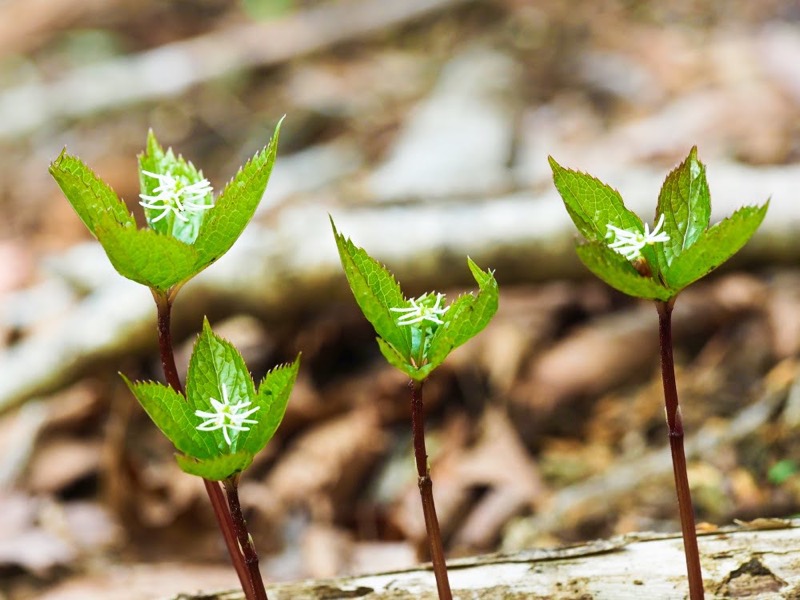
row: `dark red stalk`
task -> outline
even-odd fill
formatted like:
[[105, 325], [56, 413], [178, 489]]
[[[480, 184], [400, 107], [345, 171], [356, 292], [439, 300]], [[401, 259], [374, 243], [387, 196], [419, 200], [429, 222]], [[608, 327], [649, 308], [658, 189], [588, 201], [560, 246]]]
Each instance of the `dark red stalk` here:
[[439, 600], [452, 600], [452, 596], [447, 571], [440, 528], [436, 514], [432, 489], [432, 482], [427, 462], [427, 455], [424, 434], [424, 408], [422, 396], [422, 382], [411, 381], [410, 385], [412, 394], [411, 405], [412, 432], [415, 460], [418, 476], [418, 482], [427, 534], [430, 545], [431, 559], [436, 580]]
[[223, 482], [225, 489], [231, 516], [235, 527], [235, 532], [244, 558], [244, 562], [248, 572], [250, 580], [253, 584], [253, 599], [258, 600], [267, 600], [267, 595], [260, 572], [258, 556], [251, 537], [247, 529], [245, 520], [242, 512], [238, 494], [238, 477], [234, 476]]
[[[204, 479], [204, 484], [232, 562], [247, 600], [259, 600], [254, 591], [255, 585], [252, 581], [242, 552], [239, 548], [235, 532], [236, 528], [219, 482]], [[156, 302], [158, 316], [157, 320], [159, 348], [163, 371], [168, 385], [181, 394], [185, 393], [178, 374], [174, 356], [171, 333], [171, 319], [172, 297], [155, 293], [152, 293]], [[263, 591], [263, 582], [258, 578]]]
[[690, 600], [702, 600], [704, 596], [703, 582], [697, 538], [684, 449], [684, 431], [676, 384], [673, 355], [671, 324], [671, 317], [674, 299], [668, 302], [656, 301], [659, 318], [659, 335], [662, 375], [670, 446], [672, 455], [673, 467], [688, 575]]

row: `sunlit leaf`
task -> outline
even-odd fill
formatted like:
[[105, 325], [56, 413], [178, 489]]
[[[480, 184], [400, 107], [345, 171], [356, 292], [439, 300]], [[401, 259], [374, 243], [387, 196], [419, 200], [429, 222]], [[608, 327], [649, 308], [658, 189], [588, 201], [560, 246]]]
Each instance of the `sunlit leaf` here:
[[331, 218], [331, 223], [340, 257], [346, 277], [356, 301], [366, 318], [374, 327], [378, 335], [388, 342], [403, 356], [408, 357], [411, 353], [411, 339], [409, 330], [397, 325], [397, 315], [389, 309], [404, 306], [406, 301], [397, 282], [391, 273], [380, 263], [368, 255], [366, 251], [356, 245], [339, 233]]
[[220, 454], [212, 438], [195, 429], [199, 419], [194, 415], [194, 409], [187, 401], [185, 397], [168, 386], [154, 382], [132, 382], [123, 375], [124, 380], [134, 395], [155, 424], [173, 444], [182, 453], [199, 458], [209, 458]]
[[588, 174], [561, 167], [553, 158], [548, 158], [553, 173], [554, 183], [562, 198], [569, 214], [581, 234], [589, 241], [602, 241], [609, 236], [608, 226], [611, 225], [623, 229], [642, 232], [644, 230], [642, 221], [637, 215], [626, 208], [619, 193], [614, 189]]
[[126, 226], [135, 226], [134, 218], [125, 205], [117, 196], [115, 192], [78, 158], [68, 154], [64, 150], [50, 166], [49, 171], [76, 212], [92, 234], [97, 237], [96, 229], [99, 223], [108, 226], [119, 224]]
[[193, 247], [183, 243], [174, 238], [159, 234], [149, 229], [137, 229], [133, 226], [124, 227], [116, 225], [98, 225], [97, 236], [113, 266], [120, 274], [129, 279], [160, 291], [165, 292], [191, 278], [195, 273], [197, 254]]
[[259, 411], [254, 415], [258, 423], [251, 426], [249, 431], [240, 433], [240, 448], [254, 455], [262, 450], [267, 443], [271, 440], [284, 416], [290, 395], [297, 377], [300, 364], [300, 356], [298, 355], [294, 362], [276, 367], [269, 372], [260, 383], [254, 405], [259, 407]]
[[639, 274], [628, 261], [602, 243], [593, 242], [577, 246], [576, 250], [580, 259], [587, 268], [599, 278], [612, 287], [626, 294], [636, 297], [666, 301], [677, 294], [677, 292], [666, 288], [657, 283], [651, 278]]
[[472, 274], [479, 286], [478, 295], [466, 294], [458, 298], [450, 307], [441, 320], [445, 322], [437, 328], [431, 340], [426, 359], [435, 368], [442, 363], [452, 350], [460, 346], [483, 330], [497, 311], [499, 293], [497, 283], [491, 272], [482, 270], [469, 258], [468, 265]]
[[758, 228], [766, 215], [769, 202], [761, 206], [749, 206], [739, 209], [730, 217], [716, 224], [703, 233], [692, 246], [676, 257], [669, 269], [665, 274], [668, 284], [675, 289], [681, 289], [706, 275], [721, 265], [734, 255], [747, 243]]
[[663, 231], [669, 235], [670, 240], [658, 245], [658, 249], [663, 253], [665, 266], [671, 264], [673, 260], [694, 243], [708, 227], [711, 211], [709, 190], [705, 173], [705, 166], [697, 159], [697, 148], [693, 147], [688, 157], [668, 175], [660, 191], [657, 208], [657, 215], [664, 215]]
[[176, 454], [176, 459], [180, 468], [186, 473], [214, 481], [223, 481], [245, 470], [252, 463], [253, 455], [243, 451], [235, 453], [217, 456], [205, 459], [198, 459], [193, 457]]
[[208, 210], [194, 245], [198, 252], [199, 258], [196, 268], [198, 272], [217, 260], [228, 251], [239, 237], [253, 216], [265, 192], [276, 157], [281, 124], [279, 121], [271, 140], [267, 146], [251, 158], [221, 192], [213, 208]]
[[[204, 319], [203, 328], [195, 343], [190, 360], [186, 385], [187, 397], [194, 410], [213, 412], [211, 399], [232, 404], [251, 402], [247, 409], [255, 407], [256, 394], [253, 381], [241, 355], [233, 345], [213, 332], [207, 319]], [[231, 430], [227, 432], [232, 443], [228, 444], [221, 429], [211, 431], [201, 431], [203, 435], [213, 438], [220, 453], [231, 453], [243, 448], [238, 439], [248, 432]], [[201, 423], [202, 418], [195, 417], [195, 427]], [[256, 413], [252, 418], [258, 420], [262, 415]]]

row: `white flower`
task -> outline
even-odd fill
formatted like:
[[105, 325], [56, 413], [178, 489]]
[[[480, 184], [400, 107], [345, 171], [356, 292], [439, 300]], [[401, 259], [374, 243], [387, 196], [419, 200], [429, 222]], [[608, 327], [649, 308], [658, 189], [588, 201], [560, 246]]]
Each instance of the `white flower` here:
[[412, 306], [401, 308], [390, 308], [390, 311], [405, 313], [397, 319], [397, 325], [410, 325], [421, 322], [426, 320], [436, 324], [443, 324], [443, 321], [438, 317], [446, 313], [450, 306], [441, 307], [444, 294], [437, 293], [435, 297], [435, 301], [431, 303], [432, 297], [426, 293], [418, 298], [410, 300]]
[[225, 440], [230, 447], [232, 443], [228, 430], [239, 431], [247, 431], [251, 428], [243, 426], [247, 424], [257, 424], [256, 420], [246, 418], [260, 409], [257, 407], [241, 412], [253, 403], [248, 401], [231, 404], [228, 395], [226, 385], [222, 384], [223, 401], [221, 402], [213, 398], [209, 398], [214, 412], [196, 410], [194, 414], [205, 421], [195, 428], [201, 431], [211, 431], [222, 429]]
[[616, 227], [610, 224], [606, 225], [609, 231], [606, 237], [613, 237], [614, 241], [607, 246], [630, 260], [638, 259], [641, 255], [641, 251], [645, 246], [670, 241], [670, 236], [661, 230], [664, 220], [664, 215], [661, 214], [657, 223], [652, 232], [649, 229], [649, 225], [645, 222], [645, 230], [643, 234], [635, 231], [633, 232]]
[[170, 174], [161, 174], [143, 170], [143, 174], [158, 181], [159, 185], [153, 189], [154, 195], [140, 194], [141, 201], [140, 205], [148, 209], [161, 210], [162, 212], [151, 221], [154, 223], [164, 218], [171, 212], [181, 221], [187, 222], [188, 220], [184, 213], [204, 210], [212, 208], [213, 204], [205, 204], [205, 198], [213, 191], [208, 179], [203, 179], [195, 183], [187, 184], [187, 178], [180, 176], [176, 177]]

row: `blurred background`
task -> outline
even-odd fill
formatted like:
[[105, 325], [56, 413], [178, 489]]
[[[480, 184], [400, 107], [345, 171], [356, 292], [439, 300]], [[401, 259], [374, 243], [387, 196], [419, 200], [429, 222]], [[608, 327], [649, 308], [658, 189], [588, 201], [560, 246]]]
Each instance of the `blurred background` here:
[[652, 216], [662, 178], [697, 145], [708, 172], [716, 221], [741, 205], [771, 199], [770, 212], [759, 234], [732, 263], [680, 295], [674, 317], [678, 373], [697, 518], [708, 529], [739, 519], [792, 515], [800, 511], [800, 387], [797, 382], [800, 341], [800, 207], [800, 5], [793, 1], [679, 1], [371, 0], [6, 0], [0, 3], [0, 556], [0, 597], [4, 600], [89, 598], [142, 599], [237, 586], [200, 482], [178, 471], [171, 446], [148, 420], [117, 374], [160, 380], [153, 302], [146, 290], [117, 276], [46, 171], [63, 147], [80, 157], [117, 191], [141, 220], [136, 163], [148, 129], [203, 170], [218, 191], [285, 116], [278, 161], [258, 214], [232, 251], [181, 291], [173, 313], [179, 365], [185, 364], [204, 315], [242, 350], [255, 378], [302, 350], [303, 366], [283, 426], [241, 482], [242, 501], [269, 581], [392, 569], [425, 560], [425, 535], [412, 461], [407, 381], [385, 363], [345, 284], [328, 221], [391, 268], [410, 297], [432, 288], [452, 296], [473, 288], [465, 256], [495, 270], [502, 289], [499, 314], [483, 333], [451, 356], [425, 386], [429, 444], [437, 507], [450, 556], [568, 543], [640, 530], [679, 531], [658, 371], [656, 313], [651, 305], [622, 297], [588, 275], [574, 255], [575, 232], [551, 183], [547, 155], [617, 186], [631, 208]]

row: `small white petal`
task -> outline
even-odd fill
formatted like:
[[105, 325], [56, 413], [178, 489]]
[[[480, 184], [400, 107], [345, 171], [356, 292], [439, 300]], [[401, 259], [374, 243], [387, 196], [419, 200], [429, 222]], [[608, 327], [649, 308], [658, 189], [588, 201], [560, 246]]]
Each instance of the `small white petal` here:
[[223, 400], [220, 401], [214, 398], [208, 398], [214, 412], [196, 410], [194, 414], [205, 420], [195, 428], [201, 431], [213, 431], [222, 428], [223, 436], [228, 445], [233, 446], [229, 431], [249, 431], [250, 427], [245, 427], [245, 424], [253, 425], [258, 423], [258, 420], [247, 418], [261, 408], [257, 406], [243, 412], [240, 412], [253, 404], [250, 400], [231, 404], [226, 385], [222, 384], [221, 388]]

